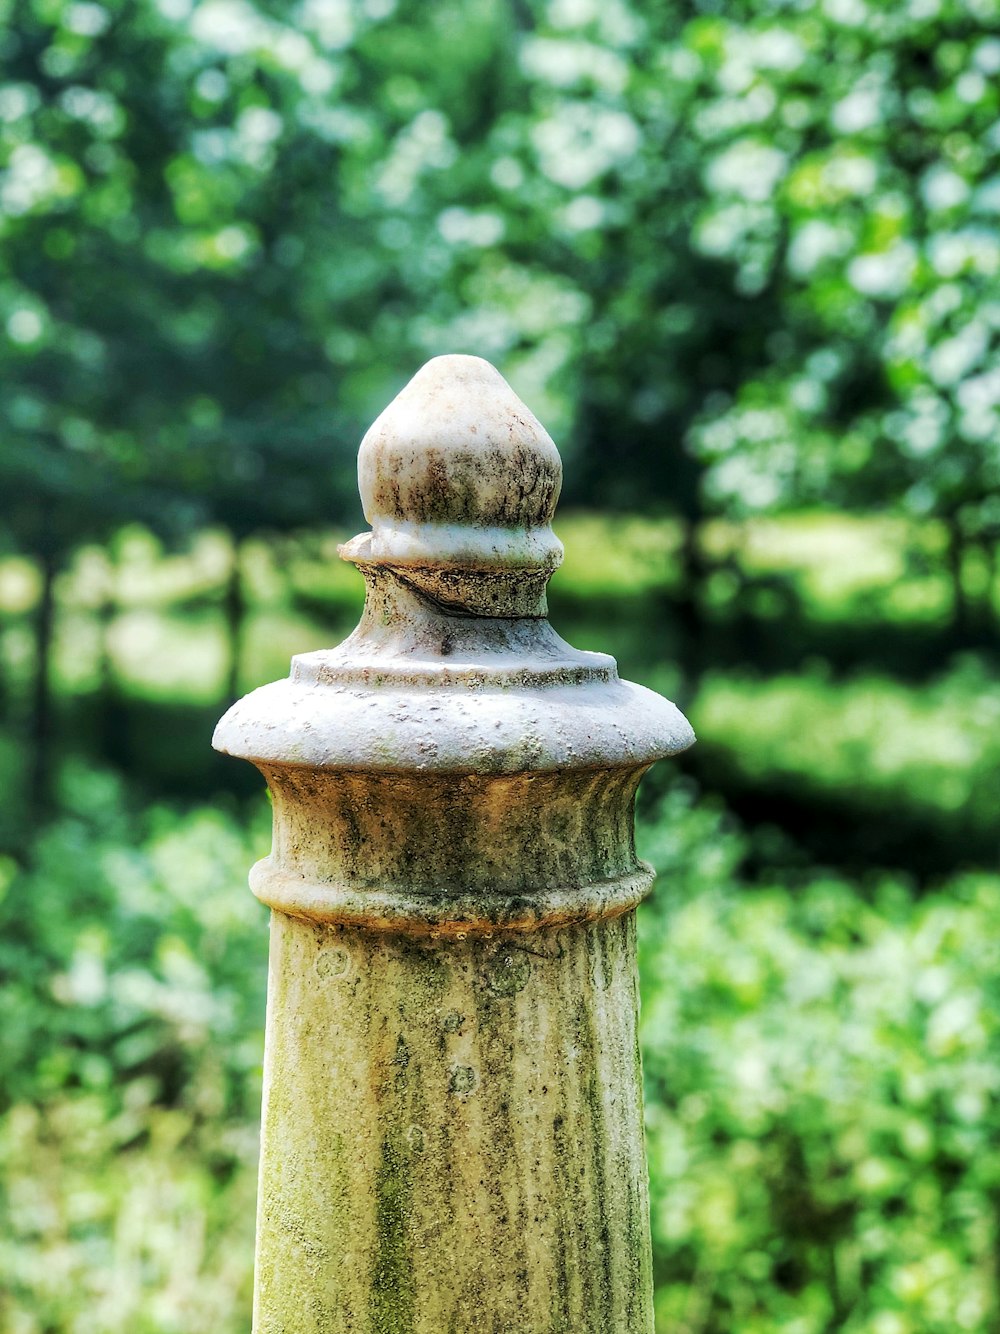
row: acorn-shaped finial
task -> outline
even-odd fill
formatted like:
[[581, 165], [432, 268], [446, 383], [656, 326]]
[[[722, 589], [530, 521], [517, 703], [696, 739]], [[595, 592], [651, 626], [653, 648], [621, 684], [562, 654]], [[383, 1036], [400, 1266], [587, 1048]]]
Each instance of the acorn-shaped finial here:
[[562, 546], [549, 527], [563, 478], [560, 456], [549, 434], [491, 364], [477, 356], [447, 355], [429, 361], [376, 420], [362, 441], [358, 460], [359, 486], [365, 515], [373, 527], [364, 552], [367, 561], [399, 567], [443, 567], [473, 571], [530, 570], [549, 573], [562, 561]]

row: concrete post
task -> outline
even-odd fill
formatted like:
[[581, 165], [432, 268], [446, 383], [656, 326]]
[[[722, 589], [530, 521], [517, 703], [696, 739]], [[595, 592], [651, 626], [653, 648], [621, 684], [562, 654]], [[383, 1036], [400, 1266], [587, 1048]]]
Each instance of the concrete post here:
[[254, 1322], [255, 1334], [651, 1334], [653, 1327], [647, 1180], [642, 1128], [634, 910], [653, 879], [634, 849], [633, 804], [637, 783], [652, 762], [689, 746], [694, 735], [678, 709], [648, 690], [620, 680], [612, 657], [571, 648], [548, 626], [544, 589], [563, 552], [549, 525], [561, 483], [561, 459], [544, 429], [488, 362], [450, 355], [428, 363], [368, 431], [358, 457], [360, 489], [371, 531], [340, 548], [366, 578], [367, 599], [360, 625], [339, 648], [296, 656], [289, 679], [254, 691], [225, 714], [213, 744], [260, 767], [273, 797], [273, 851], [251, 871], [251, 888], [272, 911]]

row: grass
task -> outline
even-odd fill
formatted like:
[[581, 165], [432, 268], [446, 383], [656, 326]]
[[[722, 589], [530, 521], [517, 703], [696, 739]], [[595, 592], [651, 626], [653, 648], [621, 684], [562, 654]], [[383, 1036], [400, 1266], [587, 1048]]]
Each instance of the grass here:
[[[58, 687], [69, 694], [93, 690], [101, 670], [101, 655], [106, 647], [117, 681], [128, 694], [206, 703], [218, 697], [226, 676], [229, 651], [220, 598], [232, 557], [231, 543], [221, 533], [202, 533], [184, 553], [167, 553], [149, 533], [132, 527], [121, 532], [110, 555], [93, 547], [81, 551], [57, 585], [61, 614], [56, 656]], [[808, 513], [736, 525], [713, 521], [703, 528], [702, 543], [719, 567], [703, 589], [709, 608], [724, 609], [746, 595], [766, 615], [768, 587], [752, 586], [745, 595], [742, 581], [781, 580], [802, 600], [805, 615], [820, 624], [940, 625], [948, 616], [950, 591], [940, 565], [943, 535], [934, 524], [919, 526], [895, 517]], [[364, 596], [357, 570], [337, 557], [336, 546], [347, 533], [328, 533], [274, 545], [262, 540], [243, 543], [241, 562], [248, 605], [242, 676], [245, 689], [285, 673], [290, 655], [335, 642], [352, 628]], [[565, 563], [553, 578], [553, 594], [558, 605], [634, 602], [675, 587], [681, 530], [674, 521], [640, 517], [569, 512], [556, 525], [566, 549]], [[30, 667], [30, 641], [24, 623], [38, 595], [38, 575], [27, 561], [12, 556], [0, 562], [0, 617], [7, 621], [3, 647], [9, 676], [22, 679]], [[97, 617], [112, 598], [104, 645]], [[633, 624], [650, 613], [630, 611]], [[777, 598], [774, 611], [780, 617], [784, 603]]]
[[814, 511], [766, 519], [751, 519], [740, 525], [718, 521], [707, 524], [703, 534], [704, 547], [716, 561], [735, 561], [747, 575], [759, 577], [780, 576], [789, 580], [813, 618], [824, 621], [859, 618], [868, 622], [940, 622], [950, 616], [951, 590], [944, 568], [946, 534], [938, 522], [920, 523], [895, 515], [859, 515]]
[[882, 806], [901, 797], [930, 811], [954, 812], [977, 803], [984, 816], [995, 816], [995, 791], [981, 792], [980, 785], [1000, 766], [1000, 683], [988, 676], [975, 659], [960, 663], [918, 692], [886, 677], [861, 673], [846, 681], [830, 682], [820, 674], [784, 676], [765, 681], [753, 677], [711, 674], [702, 682], [691, 713], [700, 736], [730, 748], [747, 778], [762, 778], [776, 773], [829, 790], [848, 789]]

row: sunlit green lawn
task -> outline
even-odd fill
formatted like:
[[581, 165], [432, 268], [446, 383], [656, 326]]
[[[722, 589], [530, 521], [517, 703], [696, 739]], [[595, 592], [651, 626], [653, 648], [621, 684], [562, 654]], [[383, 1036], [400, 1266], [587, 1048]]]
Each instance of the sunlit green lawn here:
[[[229, 647], [218, 602], [232, 555], [224, 536], [206, 532], [183, 554], [165, 553], [148, 533], [134, 528], [120, 535], [113, 561], [102, 549], [84, 549], [59, 583], [60, 621], [56, 657], [57, 680], [65, 691], [93, 689], [100, 666], [99, 611], [112, 601], [106, 644], [116, 678], [125, 689], [154, 697], [208, 701], [218, 698], [227, 672]], [[766, 604], [770, 588], [753, 586], [752, 580], [784, 579], [812, 621], [925, 626], [938, 625], [948, 617], [950, 591], [939, 560], [942, 536], [934, 525], [915, 525], [899, 518], [810, 513], [737, 525], [714, 522], [706, 526], [701, 541], [717, 567], [702, 592], [707, 610], [722, 614], [742, 592], [736, 570], [752, 582], [748, 596]], [[364, 596], [358, 571], [337, 557], [336, 548], [347, 532], [273, 546], [261, 541], [243, 544], [242, 567], [249, 605], [241, 674], [245, 689], [286, 672], [290, 654], [323, 646], [351, 629]], [[640, 600], [675, 586], [680, 535], [676, 522], [641, 517], [573, 513], [559, 517], [558, 530], [566, 549], [565, 562], [552, 580], [556, 600]], [[0, 562], [0, 613], [7, 622], [4, 647], [7, 660], [25, 672], [30, 661], [30, 639], [25, 621], [38, 594], [38, 576], [26, 560], [12, 557]], [[987, 572], [973, 568], [985, 591]]]

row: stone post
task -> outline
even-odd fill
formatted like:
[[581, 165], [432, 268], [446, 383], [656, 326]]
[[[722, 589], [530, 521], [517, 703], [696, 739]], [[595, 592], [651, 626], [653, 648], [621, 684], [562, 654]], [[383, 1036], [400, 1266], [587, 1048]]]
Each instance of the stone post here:
[[634, 913], [653, 876], [634, 853], [633, 808], [636, 785], [652, 762], [688, 747], [694, 735], [677, 708], [648, 690], [620, 680], [612, 657], [571, 648], [547, 624], [545, 589], [563, 551], [549, 525], [561, 484], [560, 457], [545, 430], [488, 362], [450, 355], [427, 364], [373, 425], [361, 445], [358, 482], [371, 531], [340, 548], [366, 579], [367, 599], [359, 626], [339, 648], [294, 657], [289, 679], [256, 690], [221, 720], [213, 744], [260, 767], [273, 797], [273, 850], [251, 873], [251, 887], [272, 910], [254, 1317], [255, 1334], [650, 1334], [653, 1329], [647, 1175], [642, 1124]]

